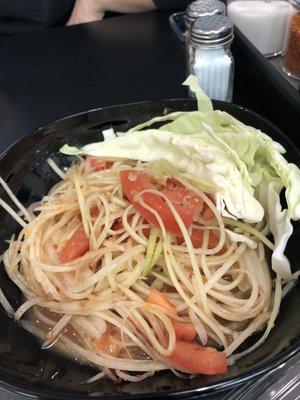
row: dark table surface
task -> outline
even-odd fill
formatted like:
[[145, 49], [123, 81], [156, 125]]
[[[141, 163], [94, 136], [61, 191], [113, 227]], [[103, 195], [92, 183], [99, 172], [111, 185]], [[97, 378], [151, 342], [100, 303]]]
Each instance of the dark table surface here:
[[[17, 139], [31, 132], [40, 125], [64, 116], [104, 106], [154, 99], [186, 97], [188, 92], [180, 85], [186, 76], [184, 46], [173, 33], [168, 22], [169, 13], [159, 12], [152, 12], [143, 14], [109, 18], [99, 22], [11, 36], [0, 38], [0, 152]], [[300, 117], [300, 110], [296, 109], [294, 98], [289, 103], [271, 80], [269, 70], [262, 72], [261, 61], [256, 56], [255, 49], [245, 50], [245, 38], [236, 37], [232, 47], [236, 63], [234, 94], [234, 102], [252, 109], [272, 120], [289, 136], [295, 136], [295, 126]]]
[[[166, 98], [187, 97], [186, 89], [180, 85], [186, 77], [185, 60], [185, 50], [168, 25], [168, 13], [151, 12], [143, 14], [117, 17], [106, 19], [100, 22], [65, 28], [63, 27], [50, 30], [0, 38], [0, 154], [12, 143], [45, 123], [64, 116], [100, 107], [125, 103]], [[283, 98], [281, 93], [277, 93], [274, 84], [268, 93], [261, 88], [271, 83], [260, 83], [265, 81], [261, 71], [252, 60], [248, 61], [242, 40], [237, 38], [233, 47], [233, 52], [236, 59], [236, 77], [234, 91], [234, 102], [253, 109], [269, 118], [275, 117], [275, 123], [293, 139], [295, 122], [299, 116], [298, 111]], [[281, 114], [271, 112], [275, 106], [264, 100], [274, 92]], [[19, 398], [0, 393], [0, 399]]]
[[106, 19], [101, 22], [65, 28], [58, 28], [46, 31], [13, 36], [0, 39], [1, 60], [0, 65], [0, 150], [40, 125], [63, 116], [103, 106], [157, 99], [183, 97], [187, 95], [181, 84], [185, 77], [185, 55], [181, 44], [169, 28], [167, 14], [154, 13], [125, 16]]

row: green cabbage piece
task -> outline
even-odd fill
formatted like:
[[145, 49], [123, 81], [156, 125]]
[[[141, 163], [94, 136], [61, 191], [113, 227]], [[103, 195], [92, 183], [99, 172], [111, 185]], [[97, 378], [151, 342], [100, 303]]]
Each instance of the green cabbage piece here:
[[197, 77], [193, 75], [190, 75], [182, 84], [188, 86], [191, 92], [195, 93], [195, 95], [197, 99], [198, 106], [198, 110], [204, 111], [208, 111], [213, 110], [212, 102], [209, 98], [201, 88], [198, 81]]

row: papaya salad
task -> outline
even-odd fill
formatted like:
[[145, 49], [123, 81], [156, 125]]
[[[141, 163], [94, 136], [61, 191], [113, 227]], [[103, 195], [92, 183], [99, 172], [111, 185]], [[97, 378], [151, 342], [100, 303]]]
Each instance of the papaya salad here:
[[[77, 148], [65, 145], [60, 153], [74, 156], [74, 163], [68, 170], [62, 170], [51, 160], [47, 161], [61, 179], [42, 199], [25, 209], [1, 177], [0, 183], [14, 203], [14, 208], [1, 199], [0, 203], [22, 227], [11, 237], [2, 258], [7, 274], [23, 293], [23, 303], [17, 310], [13, 308], [1, 289], [0, 300], [5, 310], [31, 332], [37, 333], [43, 325], [43, 349], [62, 343], [77, 357], [97, 368], [97, 373], [88, 383], [107, 376], [115, 381], [124, 380], [137, 382], [161, 370], [170, 370], [179, 376], [225, 374], [229, 365], [254, 350], [265, 341], [275, 323], [284, 293], [299, 275], [291, 272], [289, 262], [284, 254], [287, 242], [293, 231], [291, 220], [300, 220], [300, 172], [297, 166], [286, 161], [283, 147], [261, 131], [245, 125], [225, 112], [213, 110], [211, 102], [199, 88], [195, 77], [191, 76], [185, 82], [198, 98], [198, 111], [172, 113], [152, 119], [125, 132], [103, 131], [104, 141]], [[283, 192], [286, 202], [284, 207], [279, 199]], [[250, 344], [246, 340], [257, 332]], [[29, 312], [35, 318], [26, 318]]]

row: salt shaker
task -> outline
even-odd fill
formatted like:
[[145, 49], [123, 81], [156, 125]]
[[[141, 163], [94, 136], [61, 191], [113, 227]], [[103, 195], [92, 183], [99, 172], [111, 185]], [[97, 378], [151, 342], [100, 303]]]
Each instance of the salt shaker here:
[[229, 48], [234, 36], [233, 31], [233, 25], [229, 19], [223, 15], [212, 15], [214, 16], [201, 17], [196, 19], [191, 26], [187, 45], [188, 49], [187, 53], [188, 59], [188, 72], [195, 75], [198, 79], [200, 85], [204, 91], [211, 99], [227, 101], [232, 101], [233, 78], [234, 68], [234, 61]]
[[282, 67], [284, 72], [293, 78], [300, 79], [300, 0], [290, 0], [292, 8], [292, 12], [289, 21], [288, 33], [286, 46], [284, 58]]
[[192, 24], [197, 18], [205, 16], [216, 15], [225, 15], [226, 11], [226, 7], [225, 4], [218, 0], [198, 0], [193, 2], [187, 7], [186, 14], [186, 22], [187, 32], [188, 32]]
[[[215, 15], [225, 15], [226, 11], [226, 7], [225, 4], [218, 0], [196, 0], [190, 4], [187, 8], [186, 13], [186, 26], [185, 37], [187, 53], [189, 50], [189, 46], [188, 46], [190, 30], [191, 30], [191, 26], [196, 19], [200, 17], [205, 17]], [[187, 59], [189, 59], [189, 54], [187, 54]]]

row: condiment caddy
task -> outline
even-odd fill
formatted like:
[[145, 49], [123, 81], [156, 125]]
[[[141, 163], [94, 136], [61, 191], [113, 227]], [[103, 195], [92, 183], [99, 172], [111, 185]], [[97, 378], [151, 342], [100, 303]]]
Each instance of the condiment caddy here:
[[300, 79], [300, 0], [290, 0], [291, 8], [291, 12], [289, 20], [288, 28], [287, 33], [286, 45], [282, 68], [285, 73], [291, 77], [296, 79]]
[[290, 10], [289, 4], [287, 0], [229, 0], [227, 6], [227, 14], [232, 21], [241, 31], [255, 46], [262, 54], [268, 57], [271, 57], [282, 53], [284, 47], [286, 28]]

